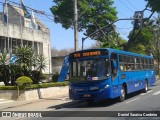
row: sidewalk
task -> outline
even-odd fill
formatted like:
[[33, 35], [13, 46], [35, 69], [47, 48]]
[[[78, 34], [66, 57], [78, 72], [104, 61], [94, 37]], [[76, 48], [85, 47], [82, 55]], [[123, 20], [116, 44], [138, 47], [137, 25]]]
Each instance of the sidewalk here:
[[[16, 110], [14, 111], [20, 110], [20, 111], [22, 110], [23, 112], [22, 107], [24, 107], [24, 108], [28, 106], [28, 109], [24, 109], [24, 111], [36, 111], [40, 110], [37, 108], [40, 107], [40, 105], [44, 105], [44, 107], [42, 108], [45, 108], [45, 105], [43, 104], [49, 104], [49, 103], [53, 106], [63, 105], [63, 104], [67, 105], [71, 105], [76, 103], [78, 101], [71, 101], [68, 97], [67, 95], [63, 96], [58, 96], [50, 98], [46, 98], [42, 99], [44, 98], [38, 100], [24, 101], [15, 101], [12, 103], [7, 104], [3, 105], [3, 103], [0, 108], [0, 111], [6, 111], [10, 110], [10, 111], [14, 110], [12, 111]], [[32, 104], [38, 104], [35, 106], [39, 106], [36, 108], [34, 106], [33, 109], [29, 108], [33, 106]], [[45, 109], [40, 109], [42, 111], [44, 110], [45, 112]]]
[[160, 79], [158, 78], [156, 78], [156, 85], [159, 85], [160, 83]]

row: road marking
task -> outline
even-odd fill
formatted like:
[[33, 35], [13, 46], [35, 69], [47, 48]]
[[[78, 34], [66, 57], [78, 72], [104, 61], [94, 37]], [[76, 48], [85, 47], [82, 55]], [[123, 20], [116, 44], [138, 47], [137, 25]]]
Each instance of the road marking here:
[[0, 102], [0, 104], [6, 103], [13, 102], [13, 100], [8, 100], [10, 101], [6, 101]]
[[127, 102], [125, 103], [127, 104], [136, 100], [140, 99], [140, 97], [137, 98]]
[[142, 93], [139, 95], [145, 95], [153, 91], [154, 90], [151, 90], [146, 93]]
[[151, 95], [156, 95], [160, 94], [160, 91], [158, 91], [153, 94]]

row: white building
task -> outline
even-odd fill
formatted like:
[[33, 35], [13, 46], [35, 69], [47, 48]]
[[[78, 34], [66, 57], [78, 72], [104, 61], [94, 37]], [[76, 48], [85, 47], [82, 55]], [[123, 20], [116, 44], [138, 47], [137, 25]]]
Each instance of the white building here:
[[[35, 19], [36, 24], [37, 24], [35, 29], [33, 29], [31, 19], [27, 18], [24, 17], [24, 11], [20, 8], [16, 6], [8, 4], [7, 3], [8, 13], [8, 23], [7, 25], [4, 21], [4, 11], [0, 12], [0, 52], [4, 49], [5, 49], [10, 53], [14, 54], [14, 53], [15, 46], [25, 45], [32, 46], [36, 54], [43, 54], [46, 58], [46, 62], [47, 66], [44, 72], [44, 73], [48, 74], [52, 72], [51, 63], [51, 55], [50, 36], [50, 32], [48, 28], [36, 18]], [[5, 6], [5, 5], [6, 4], [2, 5]]]

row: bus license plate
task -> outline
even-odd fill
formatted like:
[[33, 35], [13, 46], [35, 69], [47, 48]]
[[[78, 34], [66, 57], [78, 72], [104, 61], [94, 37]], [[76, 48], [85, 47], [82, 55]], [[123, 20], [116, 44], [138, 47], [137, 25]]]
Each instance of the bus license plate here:
[[84, 97], [91, 97], [91, 95], [89, 94], [84, 94]]

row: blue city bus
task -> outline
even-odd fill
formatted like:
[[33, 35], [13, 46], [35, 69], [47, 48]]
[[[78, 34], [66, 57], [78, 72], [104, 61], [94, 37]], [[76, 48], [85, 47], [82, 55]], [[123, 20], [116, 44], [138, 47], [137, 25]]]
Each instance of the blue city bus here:
[[69, 55], [69, 75], [70, 79], [69, 88], [69, 95], [70, 99], [75, 100], [80, 100], [87, 101], [88, 103], [96, 101], [100, 101], [106, 99], [119, 98], [120, 101], [124, 101], [126, 97], [127, 94], [140, 90], [147, 92], [149, 86], [153, 85], [155, 82], [155, 75], [153, 57], [135, 53], [118, 50], [107, 48], [103, 48], [101, 49], [90, 49], [79, 51], [74, 52], [70, 54]]

